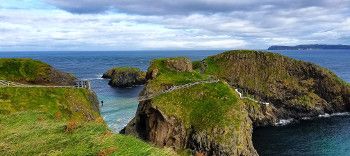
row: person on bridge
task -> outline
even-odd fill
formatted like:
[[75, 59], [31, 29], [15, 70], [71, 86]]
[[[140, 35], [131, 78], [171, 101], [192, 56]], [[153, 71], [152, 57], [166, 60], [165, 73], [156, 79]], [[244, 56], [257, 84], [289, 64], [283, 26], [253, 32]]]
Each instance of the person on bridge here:
[[103, 106], [104, 102], [105, 101], [101, 100], [101, 106]]

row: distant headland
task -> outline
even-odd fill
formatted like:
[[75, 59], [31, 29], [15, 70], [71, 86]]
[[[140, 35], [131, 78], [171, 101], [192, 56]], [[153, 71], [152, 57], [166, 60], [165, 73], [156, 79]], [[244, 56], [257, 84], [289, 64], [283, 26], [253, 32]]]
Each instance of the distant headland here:
[[319, 44], [307, 44], [309, 45], [304, 45], [288, 46], [277, 46], [279, 45], [271, 46], [267, 49], [269, 50], [306, 50], [323, 49], [350, 49], [350, 45], [335, 45]]

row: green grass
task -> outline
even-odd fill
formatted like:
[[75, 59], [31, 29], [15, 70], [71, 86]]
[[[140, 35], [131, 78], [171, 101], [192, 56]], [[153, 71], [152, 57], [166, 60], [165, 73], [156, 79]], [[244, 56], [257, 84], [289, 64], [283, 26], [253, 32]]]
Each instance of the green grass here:
[[12, 81], [25, 81], [25, 82], [37, 80], [35, 79], [39, 78], [45, 78], [49, 75], [47, 75], [48, 71], [52, 68], [49, 65], [36, 60], [28, 59], [0, 59], [0, 79], [2, 79]]
[[79, 120], [98, 117], [99, 113], [95, 111], [88, 97], [92, 97], [91, 93], [87, 89], [64, 88], [19, 88], [1, 88], [0, 93], [0, 105], [1, 103], [0, 112], [2, 114], [9, 114], [21, 111], [29, 111], [27, 110], [39, 111], [37, 110], [43, 111], [53, 116], [56, 114], [61, 114], [63, 118], [70, 119], [79, 119]]
[[210, 129], [213, 127], [224, 127], [230, 125], [234, 125], [236, 129], [239, 129], [241, 120], [243, 120], [241, 113], [242, 109], [242, 104], [239, 99], [238, 95], [225, 83], [219, 82], [220, 83], [206, 84], [202, 84], [191, 87], [190, 88], [177, 90], [169, 93], [160, 95], [152, 100], [152, 104], [161, 110], [169, 116], [173, 116], [177, 117], [182, 120], [188, 129], [191, 125], [198, 130], [203, 130]]
[[66, 131], [66, 126], [73, 122], [53, 118], [47, 113], [35, 111], [25, 111], [6, 115], [0, 114], [0, 155], [99, 155], [97, 154], [113, 155], [173, 155], [172, 151], [158, 149], [142, 141], [130, 136], [126, 136], [111, 133], [105, 124], [100, 122], [87, 122], [75, 123], [76, 126], [72, 126], [70, 131]]
[[170, 150], [156, 148], [134, 137], [111, 133], [98, 112], [92, 105], [91, 94], [88, 90], [83, 89], [53, 88], [0, 88], [0, 155], [100, 155], [176, 155]]
[[158, 74], [156, 79], [154, 80], [149, 81], [148, 84], [149, 88], [151, 88], [156, 91], [162, 90], [164, 86], [178, 85], [205, 80], [209, 79], [210, 77], [209, 75], [201, 74], [197, 71], [189, 72], [178, 72], [170, 69], [166, 67], [165, 62], [168, 59], [184, 59], [181, 57], [177, 58], [173, 58], [157, 59], [152, 61], [148, 71], [150, 71], [154, 69], [158, 69]]

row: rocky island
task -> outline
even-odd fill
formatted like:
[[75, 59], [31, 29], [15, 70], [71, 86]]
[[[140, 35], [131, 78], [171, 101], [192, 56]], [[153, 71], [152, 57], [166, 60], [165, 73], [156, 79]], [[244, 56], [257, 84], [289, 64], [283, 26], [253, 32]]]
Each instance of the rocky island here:
[[0, 80], [24, 84], [23, 86], [9, 86], [0, 84], [0, 155], [101, 155], [99, 156], [111, 155], [177, 155], [173, 151], [166, 149], [160, 149], [153, 146], [133, 137], [112, 133], [108, 128], [102, 117], [100, 116], [98, 103], [96, 95], [91, 91], [87, 89], [70, 87], [76, 78], [73, 75], [58, 71], [46, 63], [30, 59], [0, 59]]
[[109, 84], [110, 85], [114, 87], [121, 87], [119, 88], [131, 87], [137, 85], [141, 85], [145, 83], [145, 79], [146, 73], [137, 68], [127, 67], [116, 67], [109, 70], [105, 73], [103, 74], [102, 78], [110, 79]]
[[211, 56], [201, 61], [192, 62], [186, 58], [179, 58], [157, 59], [152, 62], [147, 72], [147, 81], [144, 90], [140, 93], [140, 97], [152, 97], [140, 102], [135, 117], [121, 132], [122, 133], [135, 136], [161, 147], [170, 147], [176, 150], [189, 150], [192, 154], [215, 155], [258, 155], [252, 144], [252, 134], [253, 128], [261, 126], [274, 126], [285, 120], [299, 120], [305, 118], [312, 118], [322, 114], [349, 111], [350, 107], [350, 85], [342, 80], [329, 70], [314, 64], [293, 59], [277, 54], [265, 52], [244, 50], [237, 50]]
[[335, 45], [319, 44], [307, 44], [309, 45], [305, 45], [289, 46], [281, 46], [277, 45], [269, 47], [268, 50], [308, 50], [325, 49], [350, 49], [350, 45]]

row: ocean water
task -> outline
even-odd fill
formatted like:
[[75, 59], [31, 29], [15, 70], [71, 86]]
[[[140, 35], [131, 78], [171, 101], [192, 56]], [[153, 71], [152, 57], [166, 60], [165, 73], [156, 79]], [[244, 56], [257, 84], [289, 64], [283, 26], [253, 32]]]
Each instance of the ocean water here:
[[[0, 58], [31, 58], [40, 60], [46, 62], [63, 71], [75, 74], [78, 78], [91, 80], [93, 89], [96, 93], [99, 99], [104, 101], [104, 105], [101, 109], [101, 114], [111, 129], [116, 132], [122, 129], [132, 118], [135, 114], [138, 103], [136, 99], [143, 86], [139, 86], [132, 88], [119, 89], [113, 88], [108, 85], [108, 80], [101, 79], [103, 72], [115, 66], [131, 66], [140, 68], [146, 70], [151, 60], [157, 58], [168, 57], [185, 56], [195, 60], [199, 60], [211, 55], [214, 55], [222, 51], [211, 51], [130, 51], [108, 52], [0, 52]], [[255, 130], [253, 134], [254, 145], [260, 155], [350, 155], [350, 116], [337, 116], [339, 117], [324, 118], [311, 121], [305, 121], [295, 124], [279, 127], [260, 128]], [[301, 60], [312, 62], [328, 68], [335, 72], [339, 76], [346, 81], [350, 83], [350, 50], [313, 50], [311, 51], [278, 51], [278, 53]]]

